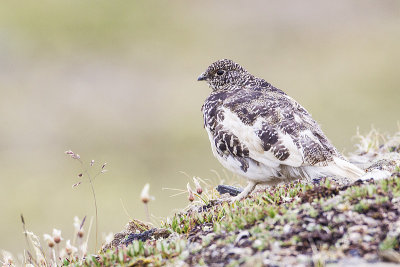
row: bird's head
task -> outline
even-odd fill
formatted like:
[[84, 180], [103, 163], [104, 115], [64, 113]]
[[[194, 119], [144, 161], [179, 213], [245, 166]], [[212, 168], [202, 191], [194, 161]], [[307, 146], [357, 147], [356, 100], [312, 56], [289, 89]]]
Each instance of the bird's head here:
[[226, 89], [236, 85], [244, 85], [246, 81], [250, 75], [245, 69], [238, 64], [228, 59], [223, 59], [215, 62], [210, 65], [205, 72], [198, 77], [198, 81], [206, 81], [209, 85], [214, 91], [219, 90], [226, 90]]

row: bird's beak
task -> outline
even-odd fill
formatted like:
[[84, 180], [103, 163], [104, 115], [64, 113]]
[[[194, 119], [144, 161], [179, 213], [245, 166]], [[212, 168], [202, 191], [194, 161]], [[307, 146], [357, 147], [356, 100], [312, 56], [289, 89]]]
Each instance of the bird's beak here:
[[198, 77], [197, 81], [202, 81], [207, 79], [207, 77], [205, 73], [203, 73]]

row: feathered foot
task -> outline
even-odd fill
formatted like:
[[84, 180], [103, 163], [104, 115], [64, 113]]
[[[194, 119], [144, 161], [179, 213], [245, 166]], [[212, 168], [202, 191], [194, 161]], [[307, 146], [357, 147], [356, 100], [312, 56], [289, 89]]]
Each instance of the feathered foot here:
[[255, 188], [257, 184], [256, 182], [252, 181], [251, 180], [248, 184], [239, 195], [236, 196], [229, 199], [230, 204], [231, 203], [235, 203], [233, 202], [239, 201], [247, 197]]

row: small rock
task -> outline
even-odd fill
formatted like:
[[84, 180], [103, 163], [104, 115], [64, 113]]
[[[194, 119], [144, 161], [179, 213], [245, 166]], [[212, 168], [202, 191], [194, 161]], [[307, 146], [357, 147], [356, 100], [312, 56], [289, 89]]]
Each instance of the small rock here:
[[378, 222], [374, 219], [370, 217], [366, 216], [364, 220], [366, 224], [370, 227], [376, 227], [378, 224]]
[[400, 253], [392, 249], [388, 250], [384, 250], [379, 252], [379, 256], [383, 259], [387, 261], [396, 263], [400, 263]]
[[213, 226], [211, 225], [212, 226], [208, 225], [205, 225], [202, 230], [206, 232], [208, 232], [212, 230], [213, 230]]
[[253, 243], [253, 247], [257, 248], [262, 246], [263, 244], [263, 243], [260, 239], [256, 239]]
[[250, 233], [246, 230], [245, 231], [241, 231], [236, 238], [234, 242], [234, 243], [236, 246], [240, 246], [242, 242], [243, 242], [245, 238], [246, 239], [250, 237]]
[[361, 235], [361, 234], [357, 232], [353, 232], [349, 234], [349, 237], [350, 241], [354, 244], [359, 243], [359, 240], [360, 242], [362, 236]]
[[286, 234], [290, 233], [291, 230], [291, 226], [288, 224], [286, 224], [283, 228], [283, 233]]
[[351, 249], [349, 252], [349, 254], [353, 257], [361, 257], [360, 253], [358, 249]]
[[297, 259], [300, 263], [305, 264], [307, 265], [311, 263], [312, 260], [310, 256], [302, 254], [301, 254], [297, 256]]
[[272, 251], [276, 250], [280, 250], [281, 247], [278, 241], [276, 241], [272, 243], [271, 248]]
[[354, 232], [363, 233], [367, 232], [368, 228], [366, 225], [355, 225], [353, 226], [352, 226], [348, 228], [348, 232]]
[[252, 250], [249, 248], [240, 248], [234, 247], [230, 249], [227, 252], [228, 255], [231, 254], [241, 255], [241, 257], [243, 256], [250, 255], [252, 254]]
[[376, 253], [366, 253], [368, 254], [364, 254], [364, 259], [370, 262], [375, 261], [377, 261], [379, 257], [378, 257]]
[[368, 235], [364, 235], [363, 240], [363, 241], [367, 242], [371, 242], [374, 238], [372, 236]]
[[217, 258], [221, 256], [221, 252], [217, 250], [213, 250], [211, 253], [211, 257], [213, 258]]

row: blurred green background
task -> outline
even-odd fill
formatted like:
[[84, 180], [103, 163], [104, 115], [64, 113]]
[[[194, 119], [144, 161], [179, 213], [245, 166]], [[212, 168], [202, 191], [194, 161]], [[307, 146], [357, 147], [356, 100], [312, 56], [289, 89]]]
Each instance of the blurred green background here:
[[217, 180], [211, 169], [223, 173], [222, 168], [212, 156], [207, 135], [202, 126], [201, 105], [210, 91], [206, 84], [197, 82], [196, 78], [213, 61], [223, 58], [233, 59], [257, 76], [262, 77], [291, 95], [312, 113], [332, 142], [344, 153], [354, 150], [351, 139], [358, 125], [363, 134], [373, 125], [384, 132], [395, 132], [399, 118], [400, 84], [400, 1], [290, 1], [279, 1], [99, 1], [4, 1], [0, 6], [0, 247], [15, 253], [23, 251], [24, 243], [19, 215], [23, 212], [29, 229], [41, 236], [55, 228], [62, 229], [66, 238], [72, 238], [72, 216], [94, 216], [92, 197], [87, 183], [72, 190], [71, 185], [78, 181], [79, 164], [63, 153], [70, 148], [88, 162], [94, 158], [96, 169], [105, 161], [109, 171], [97, 179], [95, 184], [99, 209], [100, 232], [117, 232], [129, 221], [121, 204], [121, 198], [131, 217], [144, 220], [146, 214], [138, 196], [144, 184], [149, 182], [156, 200], [149, 204], [152, 215], [162, 218], [187, 205], [187, 194], [171, 198], [173, 191], [162, 191], [163, 187], [184, 188], [189, 180], [181, 171], [204, 178]]

